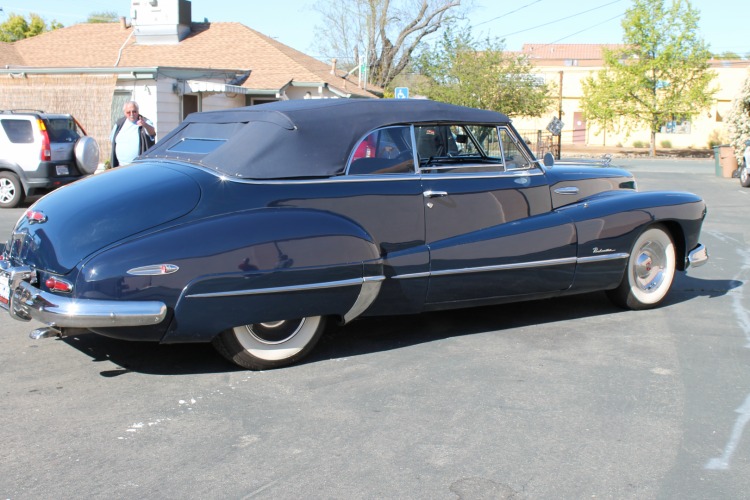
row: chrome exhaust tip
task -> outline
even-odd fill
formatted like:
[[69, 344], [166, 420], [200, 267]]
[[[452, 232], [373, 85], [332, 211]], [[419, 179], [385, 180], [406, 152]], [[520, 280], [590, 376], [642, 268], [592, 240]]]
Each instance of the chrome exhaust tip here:
[[48, 327], [39, 328], [35, 330], [30, 333], [30, 338], [34, 340], [38, 340], [43, 338], [58, 337], [62, 337], [62, 331], [52, 326], [46, 326]]

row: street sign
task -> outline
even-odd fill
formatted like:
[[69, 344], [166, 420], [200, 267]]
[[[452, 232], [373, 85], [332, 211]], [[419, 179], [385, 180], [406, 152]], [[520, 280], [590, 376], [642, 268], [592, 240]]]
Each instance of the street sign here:
[[396, 87], [395, 90], [395, 98], [398, 99], [408, 99], [409, 97], [409, 91], [408, 87]]
[[556, 117], [553, 117], [549, 124], [548, 124], [546, 128], [551, 134], [555, 136], [559, 136], [564, 126], [564, 123]]

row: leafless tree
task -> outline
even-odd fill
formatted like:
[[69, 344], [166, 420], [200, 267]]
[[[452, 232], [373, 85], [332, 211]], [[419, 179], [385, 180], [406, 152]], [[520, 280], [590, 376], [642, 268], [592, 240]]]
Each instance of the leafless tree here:
[[345, 69], [357, 70], [360, 64], [366, 61], [366, 82], [385, 89], [396, 76], [408, 66], [419, 43], [427, 36], [438, 31], [448, 23], [462, 16], [461, 0], [333, 0], [328, 2], [321, 2], [316, 8], [322, 15], [324, 24], [316, 26], [315, 30], [319, 41], [319, 49], [330, 59], [337, 59]]

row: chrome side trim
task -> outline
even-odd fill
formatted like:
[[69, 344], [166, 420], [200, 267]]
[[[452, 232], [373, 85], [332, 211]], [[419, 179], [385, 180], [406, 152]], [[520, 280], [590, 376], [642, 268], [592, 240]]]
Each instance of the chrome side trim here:
[[405, 274], [393, 276], [392, 279], [407, 279], [424, 278], [434, 276], [489, 272], [518, 269], [544, 267], [569, 264], [584, 264], [603, 261], [624, 259], [629, 257], [629, 253], [612, 253], [614, 254], [600, 255], [578, 258], [574, 257], [548, 260], [542, 261], [533, 261], [527, 262], [470, 268], [452, 269], [436, 271]]
[[179, 267], [173, 264], [157, 264], [153, 265], [149, 265], [131, 269], [127, 271], [127, 274], [137, 276], [147, 276], [164, 275], [171, 274], [178, 271]]
[[424, 278], [428, 277], [432, 274], [429, 272], [422, 272], [418, 273], [414, 273], [398, 275], [392, 276], [392, 279], [405, 279]]
[[385, 277], [373, 277], [371, 278], [358, 278], [328, 282], [286, 286], [232, 291], [222, 292], [199, 293], [187, 295], [186, 298], [208, 298], [252, 295], [267, 294], [284, 293], [342, 287], [361, 285], [366, 281]]
[[432, 271], [429, 275], [436, 276], [485, 272], [500, 271], [505, 270], [518, 269], [553, 266], [558, 265], [573, 264], [578, 261], [574, 256], [569, 258], [554, 259], [550, 260], [526, 262], [500, 265], [476, 267], [472, 268], [453, 269], [436, 271]]
[[385, 279], [384, 275], [375, 277], [368, 277], [364, 278], [360, 292], [355, 302], [348, 312], [344, 314], [343, 319], [345, 324], [356, 318], [366, 310], [374, 301], [378, 295], [382, 284]]
[[391, 182], [419, 180], [423, 178], [438, 179], [444, 180], [494, 178], [507, 178], [537, 176], [545, 175], [543, 169], [536, 167], [525, 169], [519, 169], [490, 172], [485, 172], [445, 173], [428, 173], [420, 171], [420, 173], [376, 174], [348, 175], [342, 174], [321, 178], [297, 179], [246, 179], [234, 177], [228, 177], [204, 166], [185, 162], [174, 162], [176, 163], [210, 173], [224, 181], [237, 183], [259, 185], [301, 185], [318, 184], [371, 182]]
[[701, 266], [707, 262], [709, 258], [708, 250], [704, 245], [700, 244], [689, 252], [687, 260], [687, 267], [697, 267]]
[[613, 260], [627, 259], [630, 254], [623, 252], [617, 253], [598, 255], [578, 258], [578, 263], [583, 264], [594, 262], [597, 262]]
[[21, 282], [12, 290], [11, 315], [21, 320], [34, 319], [55, 327], [89, 328], [156, 325], [165, 319], [167, 312], [166, 304], [156, 301], [112, 301], [63, 297], [39, 290], [27, 282]]

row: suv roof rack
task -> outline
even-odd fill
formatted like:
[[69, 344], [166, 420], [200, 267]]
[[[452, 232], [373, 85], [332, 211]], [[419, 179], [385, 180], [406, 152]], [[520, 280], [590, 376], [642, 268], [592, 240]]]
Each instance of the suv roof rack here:
[[9, 110], [0, 110], [0, 113], [10, 114], [19, 113], [45, 113], [44, 111], [35, 109], [13, 109]]

